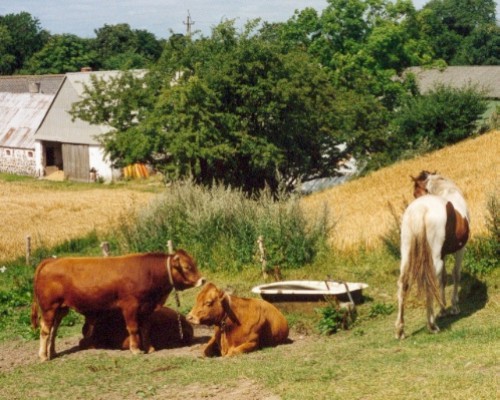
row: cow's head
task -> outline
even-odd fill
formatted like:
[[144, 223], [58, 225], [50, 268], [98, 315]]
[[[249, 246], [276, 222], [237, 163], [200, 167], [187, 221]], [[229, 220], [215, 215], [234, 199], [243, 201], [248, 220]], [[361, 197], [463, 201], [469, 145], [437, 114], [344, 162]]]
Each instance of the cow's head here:
[[177, 250], [174, 254], [168, 256], [167, 265], [168, 272], [171, 276], [172, 282], [177, 290], [183, 290], [188, 288], [200, 286], [204, 284], [205, 280], [199, 272], [195, 261], [188, 253], [183, 250]]
[[229, 296], [223, 291], [219, 289], [212, 283], [207, 283], [203, 288], [196, 298], [196, 302], [193, 308], [186, 317], [189, 322], [194, 324], [213, 325], [220, 324], [228, 314], [229, 304]]

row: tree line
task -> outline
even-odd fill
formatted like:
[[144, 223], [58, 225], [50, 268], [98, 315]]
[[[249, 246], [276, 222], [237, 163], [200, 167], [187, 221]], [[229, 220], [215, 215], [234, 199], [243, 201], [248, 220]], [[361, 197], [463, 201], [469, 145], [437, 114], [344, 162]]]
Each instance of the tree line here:
[[416, 10], [410, 0], [328, 0], [322, 12], [309, 8], [298, 10], [285, 22], [249, 21], [240, 31], [230, 19], [212, 28], [211, 35], [195, 34], [191, 36], [171, 33], [170, 38], [159, 40], [147, 31], [131, 29], [127, 24], [107, 25], [96, 30], [96, 39], [82, 39], [72, 35], [49, 35], [29, 13], [0, 16], [0, 74], [39, 74], [77, 71], [81, 68], [130, 70], [144, 68], [149, 72], [144, 76], [128, 72], [108, 81], [94, 80], [86, 90], [86, 98], [73, 106], [72, 115], [92, 123], [108, 125], [114, 129], [100, 139], [115, 166], [136, 162], [148, 162], [172, 179], [189, 176], [199, 183], [209, 184], [219, 181], [251, 192], [266, 185], [276, 190], [281, 182], [291, 188], [298, 180], [336, 175], [339, 162], [353, 155], [366, 170], [374, 169], [415, 153], [431, 150], [465, 138], [474, 132], [476, 122], [487, 106], [479, 88], [469, 87], [458, 90], [438, 86], [428, 94], [421, 94], [412, 76], [403, 73], [410, 66], [444, 67], [448, 65], [498, 65], [500, 54], [500, 29], [495, 20], [495, 2], [491, 0], [431, 0], [420, 10]]

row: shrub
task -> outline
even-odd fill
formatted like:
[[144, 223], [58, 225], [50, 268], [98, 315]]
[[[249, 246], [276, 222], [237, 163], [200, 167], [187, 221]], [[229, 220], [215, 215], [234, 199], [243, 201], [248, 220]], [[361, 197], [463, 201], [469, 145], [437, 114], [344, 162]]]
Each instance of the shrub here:
[[487, 203], [488, 214], [486, 224], [488, 230], [488, 234], [475, 239], [467, 247], [464, 264], [464, 269], [474, 275], [483, 275], [491, 272], [500, 266], [500, 207], [498, 197], [492, 194]]
[[426, 94], [409, 98], [406, 102], [395, 114], [393, 129], [396, 137], [403, 141], [401, 148], [417, 147], [422, 143], [426, 143], [436, 149], [458, 142], [474, 134], [477, 129], [476, 123], [487, 109], [487, 102], [483, 96], [482, 92], [472, 85], [459, 89], [438, 84], [433, 90]]
[[278, 265], [283, 268], [295, 268], [311, 262], [319, 251], [325, 247], [329, 229], [324, 215], [314, 223], [306, 219], [299, 205], [298, 198], [293, 195], [280, 194], [276, 200], [267, 190], [251, 200], [242, 191], [217, 185], [208, 188], [195, 185], [191, 182], [182, 182], [171, 185], [162, 197], [150, 208], [137, 216], [123, 222], [117, 234], [117, 240], [124, 251], [164, 251], [168, 240], [172, 240], [176, 248], [184, 248], [195, 255], [200, 265], [211, 270], [239, 270], [245, 265], [258, 261], [257, 237], [262, 234], [267, 252], [267, 262], [270, 267]]

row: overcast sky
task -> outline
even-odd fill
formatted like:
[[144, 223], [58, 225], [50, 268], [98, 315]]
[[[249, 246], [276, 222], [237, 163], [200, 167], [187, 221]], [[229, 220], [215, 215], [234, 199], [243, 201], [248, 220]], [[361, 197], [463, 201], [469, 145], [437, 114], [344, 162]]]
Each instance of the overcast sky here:
[[[0, 0], [0, 15], [15, 13], [26, 11], [39, 20], [42, 28], [53, 34], [71, 33], [83, 38], [95, 37], [94, 30], [102, 27], [106, 24], [111, 25], [122, 23], [128, 23], [132, 29], [143, 29], [155, 34], [157, 38], [169, 38], [171, 29], [174, 33], [185, 33], [188, 10], [194, 24], [191, 30], [199, 30], [205, 35], [209, 35], [212, 27], [226, 19], [235, 19], [238, 28], [250, 19], [258, 18], [270, 22], [280, 22], [285, 21], [292, 17], [296, 9], [301, 10], [309, 6], [321, 12], [327, 5], [327, 0], [163, 0], [6, 0]], [[417, 9], [421, 8], [428, 0], [413, 0]]]

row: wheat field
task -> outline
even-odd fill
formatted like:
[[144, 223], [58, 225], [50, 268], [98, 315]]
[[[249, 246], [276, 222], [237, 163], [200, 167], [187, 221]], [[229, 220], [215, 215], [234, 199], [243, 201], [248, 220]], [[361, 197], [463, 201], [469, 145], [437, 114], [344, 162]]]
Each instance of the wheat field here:
[[[418, 174], [422, 169], [435, 170], [454, 181], [463, 191], [470, 209], [472, 234], [477, 235], [485, 232], [486, 203], [489, 196], [500, 191], [500, 132], [496, 131], [468, 140], [422, 157], [399, 163], [343, 185], [305, 197], [302, 202], [305, 212], [310, 214], [327, 207], [331, 220], [336, 223], [331, 240], [332, 245], [343, 250], [361, 246], [372, 248], [381, 244], [381, 236], [389, 230], [394, 219], [387, 204], [391, 203], [396, 210], [401, 210], [404, 203], [412, 200], [412, 183], [409, 176]], [[85, 185], [67, 188], [57, 184], [46, 185], [31, 181], [7, 182], [0, 180], [0, 261], [24, 255], [27, 235], [31, 236], [33, 250], [41, 246], [52, 246], [95, 230], [99, 233], [111, 231], [120, 218], [128, 216], [136, 210], [146, 206], [156, 195], [154, 191], [137, 190], [133, 187], [108, 188]]]
[[94, 230], [99, 234], [111, 230], [119, 219], [146, 205], [153, 198], [154, 194], [150, 192], [121, 188], [113, 188], [97, 187], [93, 185], [81, 185], [67, 189], [57, 184], [46, 184], [31, 181], [9, 182], [0, 181], [0, 260], [5, 260], [24, 255], [26, 250], [26, 237], [31, 236], [31, 247], [32, 251], [41, 246], [52, 246], [77, 237], [82, 236]]
[[402, 211], [404, 205], [412, 200], [413, 186], [409, 175], [416, 176], [422, 170], [435, 171], [452, 180], [461, 188], [468, 204], [471, 217], [472, 236], [484, 233], [486, 229], [487, 202], [489, 197], [495, 193], [499, 196], [500, 186], [500, 131], [495, 131], [457, 144], [421, 157], [401, 162], [340, 186], [307, 196], [302, 202], [307, 213], [327, 207], [331, 221], [336, 223], [331, 242], [335, 247], [345, 250], [361, 246], [372, 248], [381, 244], [381, 237], [388, 232], [394, 220], [388, 205], [390, 202], [396, 211]]

